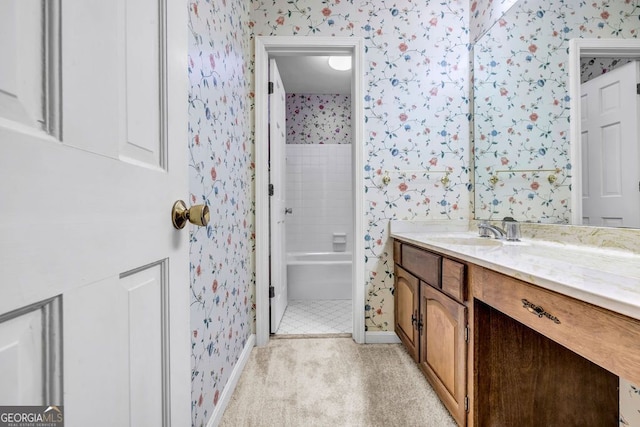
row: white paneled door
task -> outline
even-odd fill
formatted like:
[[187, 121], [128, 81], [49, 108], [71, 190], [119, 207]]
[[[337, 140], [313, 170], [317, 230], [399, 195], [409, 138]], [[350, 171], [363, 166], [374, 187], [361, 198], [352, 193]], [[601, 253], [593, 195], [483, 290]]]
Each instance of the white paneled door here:
[[188, 230], [174, 230], [169, 216], [175, 199], [187, 199], [187, 9], [183, 3], [160, 0], [2, 0], [0, 8], [0, 270], [0, 405], [64, 405], [65, 426], [185, 426], [190, 420]]
[[285, 90], [275, 60], [270, 58], [269, 67], [270, 86], [274, 89], [269, 98], [269, 169], [270, 185], [273, 190], [270, 197], [270, 299], [270, 333], [276, 333], [285, 311], [288, 303], [286, 260], [286, 227], [285, 220], [286, 198], [286, 158], [285, 153], [286, 135], [285, 131], [286, 127]]
[[583, 224], [598, 226], [631, 227], [640, 228], [640, 154], [638, 97], [636, 90], [638, 79], [638, 62], [631, 62], [582, 84], [581, 88], [582, 92], [581, 98], [582, 160]]

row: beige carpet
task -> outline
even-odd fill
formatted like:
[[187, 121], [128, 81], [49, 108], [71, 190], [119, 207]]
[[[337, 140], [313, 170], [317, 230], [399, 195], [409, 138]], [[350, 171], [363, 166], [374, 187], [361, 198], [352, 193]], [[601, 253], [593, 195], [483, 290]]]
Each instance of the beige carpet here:
[[415, 363], [400, 344], [355, 344], [351, 338], [305, 338], [301, 339], [271, 339], [267, 347], [253, 349], [249, 359], [222, 419], [220, 426], [271, 426], [356, 426], [381, 427], [398, 426], [443, 427], [456, 425], [427, 382]]

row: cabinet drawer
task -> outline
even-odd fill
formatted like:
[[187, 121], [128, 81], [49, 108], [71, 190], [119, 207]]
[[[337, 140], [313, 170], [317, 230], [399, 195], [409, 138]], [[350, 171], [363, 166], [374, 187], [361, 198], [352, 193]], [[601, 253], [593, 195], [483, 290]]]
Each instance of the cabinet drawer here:
[[441, 263], [442, 257], [418, 248], [412, 246], [406, 245], [402, 245], [402, 266], [420, 279], [432, 286], [440, 288], [440, 283]]
[[395, 264], [402, 264], [401, 254], [401, 250], [402, 244], [400, 241], [394, 239], [393, 244], [393, 259]]
[[467, 299], [466, 294], [465, 265], [460, 263], [446, 258], [442, 258], [442, 288], [443, 292], [460, 301], [464, 301]]
[[483, 268], [482, 273], [474, 279], [473, 293], [475, 297], [532, 329], [548, 337], [587, 359], [636, 384], [640, 384], [640, 321], [601, 308]]

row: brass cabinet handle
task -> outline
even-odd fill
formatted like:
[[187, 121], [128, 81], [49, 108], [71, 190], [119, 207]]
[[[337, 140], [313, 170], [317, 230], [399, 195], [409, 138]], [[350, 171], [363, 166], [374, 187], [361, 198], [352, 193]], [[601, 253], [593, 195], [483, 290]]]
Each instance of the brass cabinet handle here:
[[173, 226], [177, 229], [183, 229], [188, 221], [199, 226], [204, 226], [208, 225], [210, 218], [210, 212], [207, 205], [195, 205], [188, 209], [184, 201], [178, 200], [173, 205], [171, 214]]
[[540, 318], [545, 317], [553, 321], [554, 323], [559, 324], [561, 323], [557, 317], [552, 315], [545, 310], [540, 306], [534, 304], [530, 302], [526, 299], [522, 299], [523, 307], [533, 314], [538, 316]]

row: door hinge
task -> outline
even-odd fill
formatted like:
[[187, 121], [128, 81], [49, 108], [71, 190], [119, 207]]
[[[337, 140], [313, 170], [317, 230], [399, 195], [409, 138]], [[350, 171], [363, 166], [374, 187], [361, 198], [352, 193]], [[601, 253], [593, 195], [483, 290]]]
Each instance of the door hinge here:
[[275, 296], [275, 288], [274, 286], [270, 286], [269, 289], [269, 298], [274, 298]]
[[464, 336], [465, 342], [469, 342], [469, 327], [470, 326], [466, 325], [464, 331]]
[[636, 86], [637, 94], [640, 95], [640, 84], [639, 82]]
[[273, 184], [269, 184], [268, 190], [269, 196], [273, 196], [274, 194], [274, 186]]
[[272, 82], [268, 82], [268, 94], [273, 94], [274, 92], [274, 83]]
[[469, 412], [469, 400], [468, 396], [465, 396], [464, 401], [464, 408], [465, 412]]

